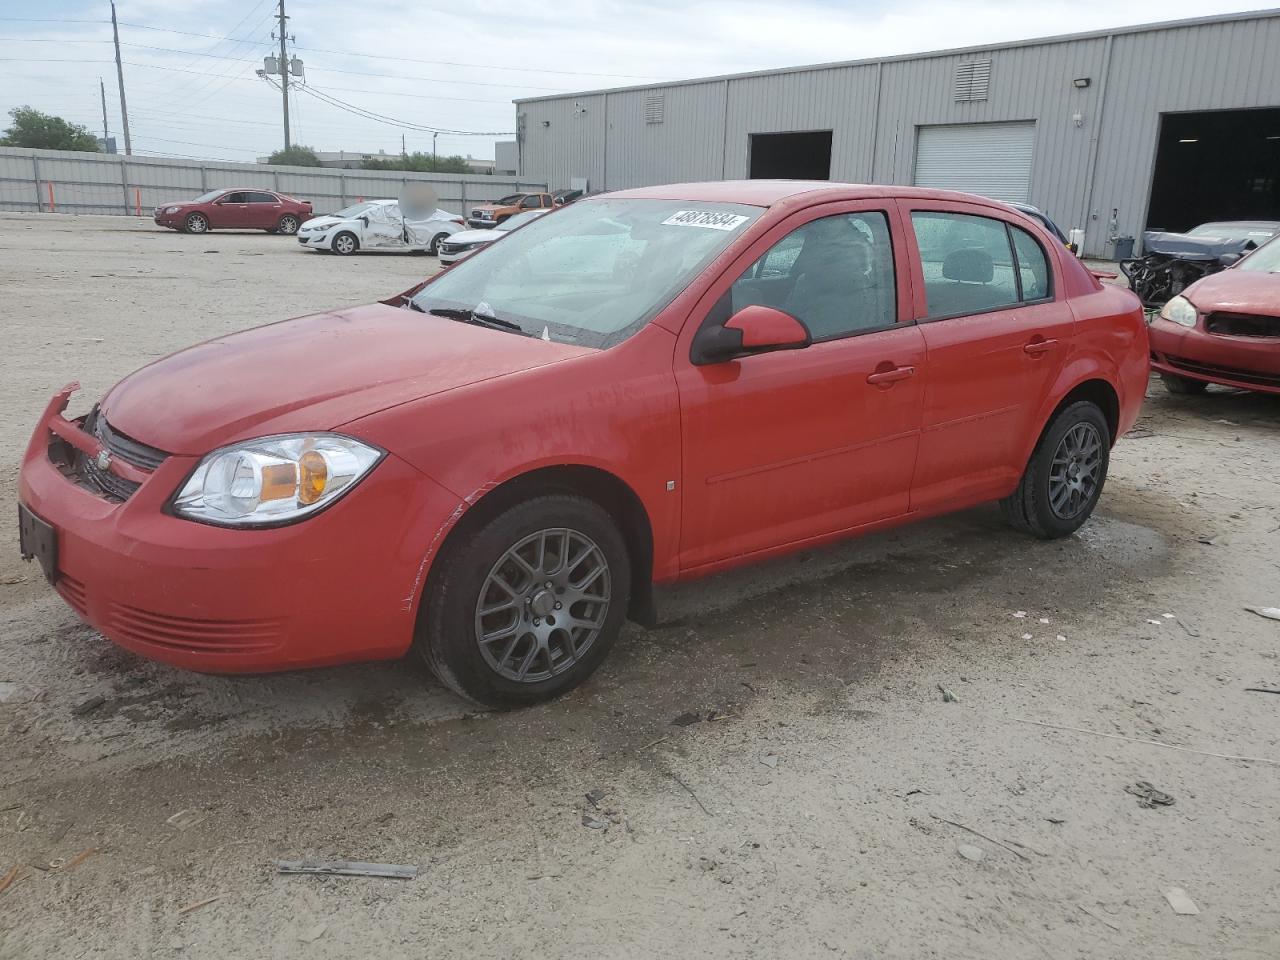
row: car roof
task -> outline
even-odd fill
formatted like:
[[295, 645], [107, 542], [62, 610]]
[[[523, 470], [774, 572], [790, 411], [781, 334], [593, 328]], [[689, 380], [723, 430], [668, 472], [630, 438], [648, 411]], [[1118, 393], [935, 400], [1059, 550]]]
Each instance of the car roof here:
[[1005, 209], [1006, 205], [988, 198], [959, 192], [898, 185], [874, 185], [819, 181], [754, 179], [748, 180], [671, 184], [627, 189], [599, 195], [593, 198], [659, 199], [685, 201], [721, 202], [766, 207], [799, 197], [814, 202], [841, 200], [892, 198], [913, 198], [970, 202]]
[[1191, 229], [1202, 229], [1208, 227], [1225, 227], [1250, 229], [1256, 228], [1274, 231], [1280, 231], [1280, 221], [1210, 221], [1198, 225]]

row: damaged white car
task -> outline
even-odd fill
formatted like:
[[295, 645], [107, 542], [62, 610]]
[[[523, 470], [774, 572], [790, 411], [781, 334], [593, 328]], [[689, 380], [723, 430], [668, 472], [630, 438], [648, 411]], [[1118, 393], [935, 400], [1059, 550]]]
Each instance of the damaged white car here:
[[297, 232], [297, 240], [304, 248], [327, 251], [342, 255], [350, 255], [365, 249], [390, 249], [414, 251], [437, 255], [440, 241], [465, 228], [464, 219], [441, 209], [433, 209], [426, 218], [405, 218], [397, 200], [375, 200], [354, 204], [333, 214], [316, 217], [304, 222]]

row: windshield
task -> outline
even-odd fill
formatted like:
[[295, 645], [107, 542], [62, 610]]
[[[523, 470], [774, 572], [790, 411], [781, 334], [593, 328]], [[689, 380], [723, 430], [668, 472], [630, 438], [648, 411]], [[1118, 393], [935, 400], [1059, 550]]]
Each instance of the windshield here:
[[347, 219], [352, 219], [361, 215], [371, 209], [374, 204], [366, 203], [358, 203], [342, 209], [331, 215], [338, 218]]
[[209, 202], [217, 198], [227, 191], [218, 189], [203, 194], [188, 202], [193, 203], [202, 203]]
[[761, 208], [737, 204], [637, 199], [589, 199], [536, 218], [499, 244], [492, 244], [433, 279], [412, 300], [419, 310], [446, 309], [476, 311], [515, 323], [534, 336], [545, 335], [553, 340], [600, 348], [610, 347], [637, 332], [763, 212]]
[[494, 205], [502, 205], [507, 206], [516, 204], [523, 200], [526, 195], [524, 194], [512, 194], [500, 198], [496, 201], [494, 201]]
[[1280, 237], [1260, 247], [1241, 261], [1237, 269], [1252, 271], [1274, 273], [1280, 273]]
[[523, 213], [517, 214], [510, 217], [495, 227], [495, 231], [510, 231], [539, 218], [544, 213], [541, 211], [529, 211]]
[[1251, 241], [1256, 244], [1261, 244], [1276, 234], [1276, 228], [1268, 224], [1248, 223], [1207, 223], [1194, 228], [1186, 235], [1196, 237], [1209, 237], [1235, 241]]

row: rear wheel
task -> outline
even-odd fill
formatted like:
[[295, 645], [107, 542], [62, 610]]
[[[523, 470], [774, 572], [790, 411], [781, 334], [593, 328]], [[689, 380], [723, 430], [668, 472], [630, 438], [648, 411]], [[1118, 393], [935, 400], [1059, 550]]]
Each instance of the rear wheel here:
[[203, 214], [197, 213], [191, 213], [186, 219], [184, 224], [186, 231], [194, 234], [202, 234], [208, 232], [209, 228], [209, 221]]
[[1046, 429], [1028, 463], [1016, 491], [1000, 503], [1006, 518], [1014, 527], [1044, 539], [1063, 537], [1077, 530], [1090, 516], [1102, 492], [1109, 464], [1110, 428], [1101, 410], [1091, 401], [1077, 401], [1061, 410]]
[[630, 591], [630, 560], [622, 536], [607, 512], [592, 501], [572, 495], [557, 494], [538, 497], [512, 507], [445, 548], [428, 583], [413, 647], [440, 681], [459, 694], [488, 707], [511, 708], [550, 699], [578, 686], [600, 665], [615, 642], [625, 617]]
[[355, 253], [359, 249], [359, 244], [358, 240], [354, 234], [348, 231], [344, 231], [335, 236], [331, 243], [331, 248], [334, 253], [345, 256]]
[[1162, 372], [1160, 376], [1167, 391], [1172, 394], [1183, 395], [1193, 395], [1203, 393], [1207, 388], [1208, 384], [1202, 381]]
[[279, 219], [275, 228], [278, 233], [286, 235], [293, 235], [297, 233], [299, 226], [299, 221], [297, 217], [289, 214], [286, 214]]

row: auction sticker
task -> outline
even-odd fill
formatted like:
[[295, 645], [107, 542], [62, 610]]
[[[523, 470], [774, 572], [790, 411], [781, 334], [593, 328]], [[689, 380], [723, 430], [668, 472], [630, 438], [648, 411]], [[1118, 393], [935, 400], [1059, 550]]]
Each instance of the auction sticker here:
[[732, 231], [748, 220], [748, 216], [709, 211], [683, 210], [675, 213], [663, 221], [663, 225], [674, 225], [700, 227], [726, 231]]

